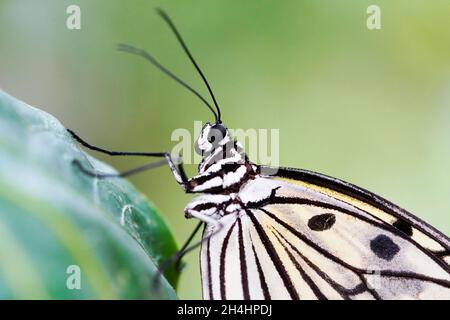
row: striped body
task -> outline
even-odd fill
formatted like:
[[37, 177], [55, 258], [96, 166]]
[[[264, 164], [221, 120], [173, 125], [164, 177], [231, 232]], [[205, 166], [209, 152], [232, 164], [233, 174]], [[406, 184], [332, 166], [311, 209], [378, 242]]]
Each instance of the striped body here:
[[201, 135], [198, 141], [201, 150], [208, 150], [199, 168], [199, 175], [189, 180], [189, 192], [203, 193], [194, 199], [185, 209], [186, 218], [196, 217], [206, 222], [203, 236], [205, 240], [201, 250], [201, 274], [204, 299], [435, 299], [450, 298], [450, 240], [441, 233], [397, 206], [367, 191], [339, 180], [308, 171], [281, 168], [273, 175], [265, 174], [265, 167], [254, 165], [248, 161], [239, 144], [226, 135], [221, 145], [204, 147]]
[[[73, 162], [85, 175], [97, 178], [124, 177], [167, 163], [176, 180], [186, 193], [200, 193], [185, 208], [185, 217], [198, 219], [205, 224], [201, 245], [201, 274], [204, 299], [450, 299], [450, 238], [406, 211], [366, 190], [336, 179], [304, 170], [258, 166], [249, 161], [240, 144], [232, 139], [221, 119], [221, 111], [210, 86], [174, 24], [164, 11], [156, 10], [172, 30], [183, 49], [201, 77], [211, 97], [214, 107], [193, 88], [162, 65], [146, 51], [127, 45], [119, 45], [119, 50], [141, 56], [200, 99], [214, 115], [215, 122], [205, 124], [195, 144], [195, 151], [202, 156], [198, 175], [190, 179], [185, 174], [182, 163], [177, 163], [169, 152], [134, 152], [112, 151], [90, 145], [69, 129], [72, 137], [87, 148], [113, 156], [139, 156], [164, 158], [163, 161], [152, 163], [117, 174], [95, 172], [85, 169], [76, 158]], [[198, 245], [190, 245], [198, 226], [176, 257], [178, 259]]]

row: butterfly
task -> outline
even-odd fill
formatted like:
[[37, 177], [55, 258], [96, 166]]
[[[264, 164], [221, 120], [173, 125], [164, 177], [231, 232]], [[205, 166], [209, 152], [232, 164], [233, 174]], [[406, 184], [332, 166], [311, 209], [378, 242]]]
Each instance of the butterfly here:
[[[185, 217], [200, 220], [194, 234], [204, 225], [201, 243], [188, 247], [193, 235], [180, 251], [179, 258], [197, 245], [201, 245], [200, 262], [203, 299], [450, 299], [450, 238], [400, 207], [368, 191], [341, 180], [306, 170], [262, 166], [251, 162], [238, 141], [233, 138], [221, 119], [221, 112], [210, 86], [169, 16], [162, 9], [157, 12], [170, 27], [204, 82], [214, 103], [214, 107], [195, 90], [162, 65], [146, 51], [127, 45], [120, 45], [118, 49], [143, 57], [201, 99], [214, 115], [214, 122], [205, 124], [195, 144], [195, 151], [202, 156], [196, 176], [188, 179], [180, 162], [168, 152], [124, 152], [110, 151], [91, 145], [69, 130], [73, 137], [84, 146], [111, 155], [161, 157], [161, 161], [124, 172], [118, 175], [123, 177], [167, 163], [176, 180], [187, 193], [199, 194], [185, 208]], [[85, 173], [98, 178], [108, 178], [116, 175], [91, 172], [75, 160], [74, 164]]]

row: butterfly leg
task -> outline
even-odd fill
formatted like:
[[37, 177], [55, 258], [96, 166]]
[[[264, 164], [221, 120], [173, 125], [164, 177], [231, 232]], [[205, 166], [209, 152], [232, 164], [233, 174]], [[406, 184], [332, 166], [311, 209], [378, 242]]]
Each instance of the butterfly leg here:
[[[182, 187], [184, 191], [188, 193], [205, 192], [207, 191], [208, 187], [202, 187], [202, 186], [206, 186], [203, 175], [197, 176], [190, 179], [187, 177], [185, 173], [181, 156], [174, 158], [172, 156], [169, 152], [139, 152], [117, 151], [113, 151], [94, 146], [84, 140], [71, 130], [67, 129], [74, 139], [86, 148], [112, 156], [134, 156], [157, 157], [164, 158], [165, 160], [147, 164], [121, 173], [116, 174], [100, 173], [91, 171], [83, 167], [79, 161], [80, 160], [73, 160], [73, 164], [79, 168], [84, 174], [97, 178], [104, 178], [125, 177], [142, 172], [146, 170], [158, 167], [168, 163], [170, 169], [176, 180]], [[220, 180], [218, 185], [209, 187], [218, 187], [221, 183]]]
[[71, 130], [67, 128], [67, 130], [76, 141], [86, 148], [112, 156], [134, 156], [157, 157], [164, 158], [164, 160], [144, 165], [127, 171], [122, 173], [116, 174], [98, 173], [85, 169], [77, 159], [73, 160], [73, 164], [78, 167], [81, 171], [87, 175], [98, 178], [126, 177], [149, 169], [161, 166], [161, 165], [168, 164], [177, 182], [182, 186], [184, 190], [188, 192], [192, 189], [183, 167], [183, 164], [180, 157], [179, 157], [174, 160], [169, 152], [139, 152], [117, 151], [113, 151], [97, 147], [89, 143], [84, 140]]
[[[185, 214], [186, 218], [195, 218], [206, 224], [207, 226], [211, 227], [212, 232], [206, 236], [205, 236], [197, 243], [188, 247], [183, 251], [183, 255], [192, 250], [196, 248], [213, 236], [219, 232], [224, 227], [217, 217], [212, 217], [212, 213], [204, 213], [191, 207], [189, 205], [185, 210]], [[205, 205], [209, 204], [208, 202], [204, 202]], [[200, 206], [203, 204], [199, 203], [198, 206]], [[216, 204], [215, 202], [212, 203]]]
[[156, 162], [152, 162], [123, 172], [117, 173], [107, 173], [92, 171], [85, 168], [78, 159], [74, 159], [72, 162], [74, 166], [75, 166], [84, 174], [91, 177], [100, 179], [111, 178], [122, 178], [136, 174], [150, 169], [162, 166], [167, 164], [166, 160], [161, 160]]
[[[206, 215], [198, 213], [191, 213], [191, 216], [200, 220], [200, 221], [196, 228], [189, 238], [188, 240], [179, 252], [169, 259], [168, 263], [173, 263], [178, 264], [181, 259], [189, 252], [195, 249], [201, 245], [206, 241], [216, 234], [222, 229], [223, 225], [217, 220]], [[189, 244], [192, 240], [198, 230], [203, 223], [209, 224], [213, 224], [215, 227], [213, 232], [208, 235], [204, 237], [199, 241], [189, 246]], [[162, 269], [165, 270], [165, 268]]]
[[[222, 202], [229, 200], [226, 196], [224, 197], [212, 195], [209, 195], [207, 199], [200, 197], [196, 198], [199, 199], [185, 208], [185, 218], [197, 218], [200, 222], [196, 228], [180, 251], [174, 256], [175, 262], [181, 259], [185, 254], [201, 245], [205, 241], [211, 237], [216, 234], [221, 230], [223, 226], [215, 214], [220, 213], [216, 210], [212, 213], [201, 209], [203, 205], [210, 205], [217, 206]], [[192, 240], [195, 234], [203, 223], [207, 225], [212, 227], [213, 232], [208, 235], [204, 237], [198, 242], [194, 244], [189, 246], [189, 244]]]
[[[189, 216], [199, 219], [200, 221], [186, 242], [178, 252], [160, 264], [159, 269], [161, 276], [170, 266], [174, 265], [178, 270], [180, 263], [181, 259], [188, 253], [197, 248], [207, 241], [221, 230], [223, 226], [218, 220], [210, 217], [210, 216], [197, 212], [189, 212]], [[200, 228], [204, 223], [209, 224], [213, 224], [215, 227], [213, 232], [208, 235], [204, 237], [199, 241], [191, 245], [189, 245]], [[157, 286], [157, 281], [159, 277], [155, 279], [155, 286]]]

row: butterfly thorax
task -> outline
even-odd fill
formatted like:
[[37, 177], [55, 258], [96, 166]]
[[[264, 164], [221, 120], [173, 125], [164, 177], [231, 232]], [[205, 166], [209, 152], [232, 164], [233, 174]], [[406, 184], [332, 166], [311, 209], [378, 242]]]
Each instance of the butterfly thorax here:
[[196, 176], [189, 180], [193, 192], [197, 193], [218, 194], [229, 194], [238, 191], [240, 186], [250, 179], [254, 178], [256, 174], [256, 166], [249, 162], [241, 144], [235, 140], [231, 140], [226, 143], [218, 146], [211, 152], [204, 156], [199, 165], [199, 175]]
[[247, 182], [257, 177], [257, 166], [249, 162], [241, 144], [235, 140], [230, 140], [225, 143], [216, 147], [213, 151], [205, 155], [199, 166], [199, 174], [189, 180], [192, 192], [203, 194], [195, 198], [191, 201], [185, 209], [186, 217], [191, 217], [193, 212], [212, 217], [214, 219], [220, 219], [220, 217], [242, 210], [245, 205], [239, 197], [239, 191], [245, 186]]

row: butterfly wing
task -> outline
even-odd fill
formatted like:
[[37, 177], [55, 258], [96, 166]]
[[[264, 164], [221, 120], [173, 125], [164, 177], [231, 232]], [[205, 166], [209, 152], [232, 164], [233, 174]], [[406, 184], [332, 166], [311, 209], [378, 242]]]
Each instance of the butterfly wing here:
[[259, 193], [267, 193], [266, 189], [275, 190], [269, 198], [249, 205], [246, 211], [222, 217], [223, 228], [203, 246], [201, 255], [204, 298], [223, 299], [426, 299], [450, 298], [449, 238], [404, 210], [369, 192], [339, 180], [303, 170], [289, 169], [279, 169], [276, 175], [263, 175], [249, 182], [239, 193], [241, 198], [256, 198]]

